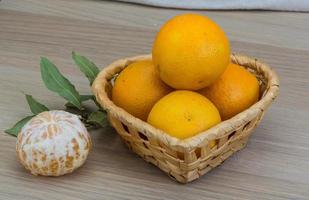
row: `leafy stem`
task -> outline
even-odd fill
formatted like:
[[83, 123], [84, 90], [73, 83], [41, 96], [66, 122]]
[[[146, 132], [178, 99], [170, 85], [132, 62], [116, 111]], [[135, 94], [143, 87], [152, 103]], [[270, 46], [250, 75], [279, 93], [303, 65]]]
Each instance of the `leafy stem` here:
[[[40, 62], [41, 70], [41, 76], [44, 83], [47, 89], [58, 94], [58, 95], [67, 100], [67, 103], [65, 104], [66, 110], [71, 113], [79, 115], [82, 121], [88, 129], [93, 128], [97, 128], [104, 127], [108, 125], [106, 116], [106, 112], [104, 111], [96, 100], [94, 95], [82, 95], [77, 91], [75, 87], [58, 69], [51, 61], [44, 57], [42, 57]], [[16, 137], [24, 125], [31, 119], [38, 114], [45, 111], [49, 111], [48, 107], [38, 101], [30, 95], [26, 94], [26, 99], [29, 106], [30, 110], [33, 114], [22, 119], [15, 124], [12, 128], [5, 130], [5, 132]], [[72, 51], [72, 57], [77, 66], [80, 70], [88, 79], [91, 86], [99, 72], [99, 70], [95, 64], [87, 58]], [[83, 105], [84, 101], [92, 100], [97, 107], [96, 111], [92, 111]]]

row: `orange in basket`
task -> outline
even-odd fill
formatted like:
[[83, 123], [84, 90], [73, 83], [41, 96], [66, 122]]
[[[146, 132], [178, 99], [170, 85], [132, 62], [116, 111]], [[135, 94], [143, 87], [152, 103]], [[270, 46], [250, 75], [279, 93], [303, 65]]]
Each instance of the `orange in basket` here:
[[155, 39], [152, 50], [152, 55], [153, 61], [159, 72], [161, 79], [167, 84], [175, 89], [198, 90], [210, 85], [224, 72], [230, 61], [230, 47], [228, 39], [223, 31], [216, 23], [206, 16], [191, 13], [187, 13], [176, 16], [169, 20], [162, 26]]
[[[231, 118], [222, 122], [215, 126], [192, 137], [183, 140], [173, 137], [161, 130], [155, 128], [146, 122], [135, 117], [113, 103], [110, 96], [113, 85], [112, 82], [114, 75], [119, 74], [125, 67], [134, 62], [139, 61], [152, 60], [151, 55], [145, 55], [118, 60], [103, 69], [97, 77], [92, 86], [92, 90], [101, 106], [107, 111], [109, 119], [112, 125], [130, 148], [148, 162], [152, 163], [168, 174], [171, 177], [182, 183], [190, 182], [198, 178], [220, 164], [235, 152], [245, 147], [249, 137], [253, 130], [259, 123], [268, 107], [278, 94], [279, 88], [279, 81], [276, 73], [265, 64], [256, 59], [238, 55], [232, 55], [230, 60], [234, 63], [240, 65], [255, 75], [259, 81], [260, 87], [260, 99], [252, 106]], [[208, 145], [215, 140], [217, 145]]]
[[146, 120], [150, 111], [155, 103], [161, 98], [170, 92], [171, 88], [164, 84], [160, 79], [156, 69], [151, 61], [142, 61], [140, 62], [134, 62], [124, 70], [122, 72], [117, 78], [115, 82], [114, 86], [112, 90], [112, 100], [117, 106], [121, 107], [133, 115], [143, 120]]
[[215, 83], [208, 87], [201, 89], [199, 92], [205, 96], [215, 104], [218, 109], [223, 120], [229, 119], [235, 115], [248, 108], [252, 105], [258, 101], [259, 95], [259, 83], [255, 76], [246, 70], [242, 67], [238, 65], [231, 63], [219, 79]]
[[147, 122], [153, 126], [158, 128], [177, 138], [181, 139], [185, 139], [193, 136], [221, 122], [221, 118], [218, 110], [212, 102], [200, 94], [191, 91], [185, 90], [179, 90], [172, 92], [160, 99], [154, 106], [150, 112], [148, 117]]

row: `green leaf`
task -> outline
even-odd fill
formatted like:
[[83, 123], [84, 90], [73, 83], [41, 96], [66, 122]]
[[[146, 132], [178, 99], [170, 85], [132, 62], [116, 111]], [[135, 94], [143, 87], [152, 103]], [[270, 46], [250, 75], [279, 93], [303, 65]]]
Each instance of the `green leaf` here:
[[41, 65], [41, 75], [45, 85], [48, 89], [59, 94], [61, 97], [65, 98], [68, 102], [72, 103], [76, 108], [82, 109], [81, 100], [81, 98], [79, 94], [72, 83], [61, 74], [55, 65], [46, 58], [42, 57], [40, 65]]
[[85, 57], [78, 54], [73, 51], [72, 53], [72, 57], [76, 64], [79, 68], [85, 75], [88, 79], [90, 83], [91, 86], [93, 82], [97, 76], [100, 70], [98, 68], [95, 64]]
[[89, 100], [94, 99], [94, 95], [81, 95], [81, 101], [83, 102]]
[[26, 94], [26, 99], [29, 105], [30, 109], [33, 114], [38, 114], [42, 112], [50, 110], [46, 107], [46, 106], [40, 103], [36, 100], [30, 95]]
[[[80, 95], [81, 99], [81, 102], [87, 101], [92, 99], [93, 101], [94, 97], [93, 95]], [[65, 106], [70, 108], [75, 107], [72, 103], [68, 102], [65, 104]]]
[[5, 133], [7, 133], [13, 136], [14, 136], [18, 137], [17, 136], [21, 130], [24, 125], [32, 118], [35, 116], [29, 116], [27, 117], [26, 117], [16, 123], [12, 128], [5, 130]]
[[98, 125], [102, 127], [105, 127], [108, 123], [107, 119], [107, 115], [105, 111], [97, 110], [99, 111], [96, 111], [90, 114], [87, 120], [88, 123], [92, 123]]

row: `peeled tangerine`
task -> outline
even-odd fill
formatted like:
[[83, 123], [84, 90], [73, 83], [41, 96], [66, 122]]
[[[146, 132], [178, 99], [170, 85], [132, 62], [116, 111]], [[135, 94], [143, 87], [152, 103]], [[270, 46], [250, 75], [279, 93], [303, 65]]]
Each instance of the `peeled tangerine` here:
[[41, 113], [34, 117], [24, 126], [19, 134], [16, 149], [18, 157], [22, 165], [34, 175], [53, 176], [58, 176], [70, 173], [80, 166], [85, 162], [92, 144], [90, 136], [88, 133], [86, 128], [76, 115], [63, 111], [47, 111]]

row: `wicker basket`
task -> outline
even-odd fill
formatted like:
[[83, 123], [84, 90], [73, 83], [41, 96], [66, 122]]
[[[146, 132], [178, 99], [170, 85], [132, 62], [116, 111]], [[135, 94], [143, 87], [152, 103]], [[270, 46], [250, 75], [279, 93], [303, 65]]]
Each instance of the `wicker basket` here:
[[[151, 59], [151, 55], [144, 55], [135, 57], [122, 59], [115, 62], [105, 68], [101, 71], [93, 84], [92, 88], [97, 100], [107, 112], [110, 122], [127, 145], [131, 149], [145, 160], [152, 163], [168, 174], [171, 177], [182, 183], [186, 183], [195, 180], [220, 164], [230, 156], [237, 151], [244, 148], [252, 131], [259, 123], [268, 107], [278, 94], [279, 86], [279, 81], [275, 72], [271, 70], [268, 66], [254, 59], [239, 55], [231, 55], [231, 61], [244, 67], [255, 75], [260, 82], [261, 88], [260, 100], [248, 109], [229, 119], [193, 137], [184, 140], [180, 140], [170, 136], [164, 132], [153, 127], [149, 124], [131, 115], [121, 108], [116, 106], [110, 99], [113, 78], [130, 63], [140, 60], [146, 60]], [[210, 150], [208, 143], [212, 140], [217, 140], [217, 145]]]

